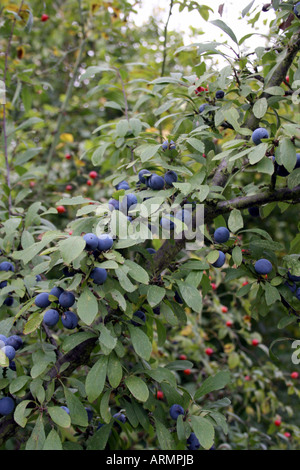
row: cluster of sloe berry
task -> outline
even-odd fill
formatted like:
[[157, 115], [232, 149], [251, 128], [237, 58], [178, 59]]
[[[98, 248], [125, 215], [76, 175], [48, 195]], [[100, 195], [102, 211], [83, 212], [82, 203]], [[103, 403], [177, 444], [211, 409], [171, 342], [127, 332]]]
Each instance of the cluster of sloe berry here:
[[[96, 259], [102, 252], [106, 252], [112, 248], [114, 241], [112, 237], [107, 234], [103, 234], [99, 236], [99, 237], [92, 233], [88, 233], [83, 236], [83, 238], [86, 243], [85, 249], [93, 254]], [[91, 271], [90, 276], [94, 283], [98, 285], [102, 285], [106, 281], [107, 277], [107, 270], [103, 268], [96, 267]]]
[[14, 360], [14, 359], [16, 355], [16, 351], [22, 348], [23, 344], [23, 342], [20, 336], [16, 335], [14, 335], [7, 337], [4, 335], [0, 334], [0, 346], [1, 350], [9, 360], [9, 367], [10, 369], [15, 371], [16, 370], [16, 366]]
[[[300, 276], [298, 276], [292, 275], [288, 270], [288, 280], [291, 282], [286, 281], [285, 285], [289, 288], [291, 292], [295, 295], [298, 300], [300, 300]], [[289, 283], [292, 282], [292, 284]]]
[[75, 301], [75, 295], [71, 292], [65, 291], [60, 287], [55, 287], [48, 293], [41, 293], [36, 296], [35, 301], [35, 305], [40, 308], [44, 309], [50, 306], [52, 303], [55, 304], [55, 308], [52, 308], [46, 311], [43, 318], [44, 325], [51, 327], [55, 326], [58, 322], [61, 314], [61, 320], [64, 327], [68, 329], [73, 329], [77, 327], [78, 321], [78, 317], [73, 311], [67, 310], [74, 305]]
[[[172, 419], [176, 421], [180, 415], [184, 415], [185, 414], [184, 410], [182, 406], [178, 404], [173, 404], [170, 408], [169, 412]], [[187, 441], [187, 446], [189, 450], [198, 450], [200, 447], [200, 443], [194, 432], [192, 432], [188, 438]]]

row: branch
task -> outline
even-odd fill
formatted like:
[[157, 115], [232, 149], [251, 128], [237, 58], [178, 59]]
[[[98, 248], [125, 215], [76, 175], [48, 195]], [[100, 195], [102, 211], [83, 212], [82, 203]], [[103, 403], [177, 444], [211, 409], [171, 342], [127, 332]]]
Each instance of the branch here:
[[172, 14], [173, 2], [173, 0], [170, 0], [170, 4], [168, 16], [167, 21], [165, 25], [164, 32], [164, 36], [163, 55], [163, 59], [161, 73], [161, 77], [163, 77], [165, 72], [166, 59], [167, 55], [167, 43], [168, 27], [169, 21]]
[[[265, 86], [267, 88], [278, 86], [283, 82], [293, 61], [300, 49], [300, 34], [299, 32], [293, 36], [287, 46], [287, 50], [286, 57], [280, 62], [269, 81]], [[221, 162], [216, 171], [212, 180], [212, 185], [224, 187], [231, 172], [228, 172], [227, 167], [228, 164], [226, 159], [221, 161]], [[245, 122], [244, 127], [254, 130], [258, 127], [260, 120], [251, 112]], [[271, 95], [264, 93], [256, 99], [267, 98]]]
[[58, 143], [60, 135], [60, 130], [62, 123], [69, 101], [71, 97], [74, 85], [82, 58], [84, 49], [86, 43], [86, 39], [84, 36], [79, 47], [79, 52], [74, 68], [73, 72], [72, 77], [68, 85], [66, 94], [65, 99], [61, 107], [52, 143], [47, 159], [47, 171], [46, 173], [49, 177], [49, 172], [51, 165], [52, 159]]
[[[267, 191], [249, 196], [245, 196], [237, 197], [227, 201], [221, 201], [216, 204], [205, 207], [204, 223], [210, 223], [216, 216], [231, 212], [234, 209], [242, 210], [254, 206], [260, 206], [267, 203], [274, 202], [287, 202], [287, 201], [300, 203], [300, 185], [292, 189], [286, 188], [281, 188], [274, 191], [268, 190]], [[154, 273], [156, 274], [160, 273], [169, 266], [183, 248], [184, 249], [186, 241], [184, 237], [182, 239], [172, 240], [167, 240], [154, 255], [153, 260]]]
[[[98, 338], [94, 337], [87, 340], [80, 344], [70, 351], [58, 359], [54, 366], [46, 374], [50, 377], [50, 381], [46, 383], [45, 386], [46, 389], [51, 380], [58, 380], [60, 377], [60, 370], [62, 365], [69, 362], [69, 366], [62, 372], [62, 378], [70, 376], [76, 369], [82, 365], [86, 365], [88, 360]], [[11, 416], [1, 420], [0, 425], [0, 447], [9, 438], [16, 435], [19, 426], [18, 425]], [[22, 400], [31, 400], [36, 401], [30, 392], [23, 397]]]
[[[11, 214], [12, 205], [11, 194], [10, 168], [9, 162], [8, 155], [8, 144], [6, 124], [6, 108], [5, 99], [4, 97], [3, 110], [3, 126], [4, 148], [4, 153], [6, 169], [6, 182], [9, 189], [8, 202], [8, 212], [10, 216]], [[21, 11], [23, 6], [24, 0], [22, 0], [16, 16], [14, 18], [7, 46], [5, 53], [5, 60], [3, 80], [5, 89], [6, 92], [6, 83], [8, 68], [8, 59], [9, 55], [15, 27], [17, 21], [17, 17], [18, 17]]]

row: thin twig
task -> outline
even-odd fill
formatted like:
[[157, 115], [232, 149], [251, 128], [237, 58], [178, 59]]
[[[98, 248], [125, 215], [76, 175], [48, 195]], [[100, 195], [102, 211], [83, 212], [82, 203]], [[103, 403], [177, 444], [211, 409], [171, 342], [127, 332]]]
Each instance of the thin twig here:
[[[3, 127], [4, 147], [4, 151], [6, 170], [6, 182], [9, 189], [8, 204], [8, 212], [10, 216], [11, 214], [12, 205], [11, 192], [10, 168], [9, 162], [8, 155], [8, 144], [6, 120], [6, 107], [5, 100], [4, 98], [3, 109]], [[6, 92], [6, 83], [8, 68], [8, 59], [9, 55], [15, 27], [17, 19], [17, 16], [15, 16], [13, 22], [10, 35], [8, 41], [7, 47], [5, 53], [5, 62], [3, 79], [5, 90]], [[24, 0], [22, 0], [19, 8], [17, 13], [18, 17], [21, 11], [23, 6]]]

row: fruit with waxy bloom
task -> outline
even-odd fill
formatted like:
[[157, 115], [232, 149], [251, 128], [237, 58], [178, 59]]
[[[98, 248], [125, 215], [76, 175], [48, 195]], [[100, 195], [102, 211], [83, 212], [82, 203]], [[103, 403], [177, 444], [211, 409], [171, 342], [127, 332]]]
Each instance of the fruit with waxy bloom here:
[[78, 323], [78, 318], [76, 314], [74, 312], [70, 311], [67, 311], [63, 313], [62, 318], [62, 323], [64, 327], [68, 329], [75, 329]]
[[15, 401], [10, 397], [4, 397], [0, 399], [0, 414], [6, 416], [12, 413], [15, 407]]
[[169, 412], [172, 419], [177, 420], [179, 416], [180, 415], [184, 415], [184, 410], [182, 406], [178, 404], [173, 404], [170, 409]]
[[260, 128], [255, 129], [252, 134], [252, 141], [253, 141], [255, 145], [260, 145], [258, 144], [262, 143], [261, 139], [268, 139], [269, 137], [269, 133], [266, 128], [262, 128], [258, 127]]

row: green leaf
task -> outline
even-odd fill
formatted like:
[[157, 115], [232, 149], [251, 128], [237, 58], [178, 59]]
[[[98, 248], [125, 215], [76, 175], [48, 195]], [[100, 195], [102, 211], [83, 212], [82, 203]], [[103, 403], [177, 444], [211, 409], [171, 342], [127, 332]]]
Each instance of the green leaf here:
[[148, 290], [147, 295], [147, 300], [150, 306], [153, 307], [154, 307], [160, 303], [164, 297], [166, 292], [164, 288], [155, 285], [151, 285]]
[[85, 387], [88, 399], [90, 403], [94, 402], [101, 394], [103, 390], [105, 383], [106, 376], [107, 372], [108, 356], [101, 356], [99, 360], [93, 365], [88, 374], [86, 380]]
[[98, 302], [96, 298], [92, 292], [88, 287], [85, 287], [82, 292], [77, 302], [77, 311], [78, 315], [83, 322], [87, 325], [91, 325], [95, 319], [99, 311], [98, 306]]
[[117, 338], [113, 337], [108, 329], [103, 325], [99, 325], [100, 333], [99, 342], [106, 348], [110, 350], [113, 350], [115, 347], [117, 343]]
[[124, 264], [129, 267], [128, 275], [135, 280], [141, 283], [145, 284], [149, 284], [149, 276], [146, 270], [141, 266], [134, 262], [130, 260], [126, 260]]
[[101, 400], [100, 405], [100, 412], [101, 416], [105, 422], [105, 423], [109, 423], [111, 419], [111, 415], [109, 407], [110, 393], [112, 392], [109, 390], [107, 390], [104, 394]]
[[115, 389], [118, 387], [122, 379], [123, 373], [122, 367], [119, 359], [116, 354], [113, 351], [109, 356], [108, 361], [107, 372], [108, 380], [112, 388]]
[[59, 435], [53, 428], [48, 435], [44, 443], [43, 450], [63, 450], [62, 445], [62, 443]]
[[29, 439], [27, 440], [25, 450], [42, 450], [44, 445], [45, 439], [45, 434], [43, 422], [43, 416], [39, 415], [36, 422]]
[[144, 359], [148, 361], [150, 358], [152, 351], [152, 345], [148, 337], [140, 328], [141, 327], [136, 327], [132, 325], [128, 325], [128, 327], [134, 349], [137, 355]]
[[204, 154], [205, 148], [204, 143], [197, 139], [192, 137], [189, 137], [186, 141], [186, 143], [190, 144], [190, 145], [202, 154], [203, 152]]
[[124, 137], [127, 133], [129, 129], [129, 124], [127, 120], [124, 119], [119, 121], [116, 127], [116, 132], [119, 137]]
[[214, 428], [210, 421], [207, 419], [203, 417], [199, 416], [191, 416], [191, 426], [197, 437], [199, 441], [201, 446], [205, 449], [210, 449], [214, 443]]
[[213, 391], [222, 389], [223, 388], [229, 383], [231, 376], [230, 378], [230, 373], [227, 371], [221, 371], [216, 374], [207, 378], [196, 392], [194, 398], [196, 400], [205, 395]]
[[60, 241], [58, 245], [63, 259], [66, 264], [69, 264], [74, 260], [84, 251], [86, 244], [86, 243], [83, 238], [84, 237], [76, 236], [70, 236], [70, 237], [62, 241]]
[[23, 388], [30, 379], [30, 377], [28, 376], [20, 376], [11, 381], [11, 382], [9, 386], [9, 391], [11, 394], [15, 394], [15, 393]]
[[239, 230], [244, 227], [243, 217], [241, 213], [242, 212], [237, 209], [233, 209], [230, 213], [228, 220], [228, 228], [232, 233], [236, 233]]
[[263, 286], [265, 293], [266, 303], [268, 306], [274, 303], [278, 300], [281, 301], [281, 298], [278, 289], [270, 284], [271, 283], [266, 282]]
[[264, 116], [267, 111], [268, 107], [268, 103], [266, 98], [261, 98], [256, 101], [253, 107], [253, 112], [256, 118], [260, 119]]
[[253, 5], [255, 1], [256, 0], [252, 0], [242, 11], [242, 17], [247, 16], [245, 15], [249, 12]]
[[149, 160], [154, 156], [155, 156], [161, 147], [161, 145], [154, 145], [149, 144], [139, 147], [140, 151], [141, 149], [140, 157], [142, 162], [145, 162]]
[[50, 406], [52, 407], [48, 407], [48, 412], [52, 420], [59, 426], [63, 428], [69, 428], [71, 424], [71, 420], [69, 415], [65, 410], [60, 407], [56, 406]]
[[199, 313], [203, 312], [202, 311], [202, 297], [199, 291], [194, 286], [182, 281], [176, 280], [178, 281], [176, 281], [180, 291], [180, 294], [188, 306], [196, 312]]
[[134, 397], [138, 400], [142, 402], [146, 402], [149, 396], [149, 390], [147, 386], [144, 381], [140, 378], [135, 376], [128, 376], [130, 377], [126, 378], [125, 383], [127, 387]]
[[279, 143], [279, 148], [278, 146], [281, 161], [283, 165], [288, 171], [290, 173], [292, 172], [296, 164], [296, 149], [293, 143], [289, 138], [283, 138]]
[[104, 450], [105, 448], [111, 432], [111, 430], [113, 423], [111, 423], [103, 426], [97, 431], [94, 434], [87, 442], [87, 450], [94, 450], [98, 451], [100, 450]]
[[67, 389], [68, 388], [64, 387], [64, 392], [67, 404], [68, 409], [69, 408], [71, 420], [72, 424], [75, 425], [86, 427], [88, 426], [88, 417], [85, 408], [78, 397]]
[[33, 403], [32, 400], [22, 400], [16, 407], [14, 413], [14, 420], [20, 427], [25, 428], [25, 427], [27, 423], [27, 418], [31, 411], [31, 409], [26, 409], [29, 403]]
[[157, 436], [157, 437], [159, 444], [161, 450], [174, 450], [175, 448], [175, 444], [173, 440], [172, 435], [164, 425], [162, 422], [155, 418], [155, 425]]
[[211, 21], [212, 24], [218, 27], [222, 30], [227, 34], [228, 34], [231, 39], [237, 44], [238, 44], [237, 38], [236, 37], [234, 33], [228, 25], [221, 20], [218, 19], [216, 20]]
[[248, 158], [251, 165], [253, 165], [261, 161], [265, 156], [266, 152], [268, 148], [268, 144], [266, 143], [262, 143], [252, 148], [249, 153]]
[[232, 251], [232, 258], [236, 266], [240, 266], [242, 263], [242, 261], [243, 257], [241, 248], [237, 246], [235, 246]]

